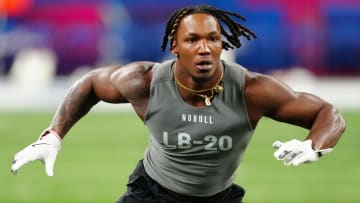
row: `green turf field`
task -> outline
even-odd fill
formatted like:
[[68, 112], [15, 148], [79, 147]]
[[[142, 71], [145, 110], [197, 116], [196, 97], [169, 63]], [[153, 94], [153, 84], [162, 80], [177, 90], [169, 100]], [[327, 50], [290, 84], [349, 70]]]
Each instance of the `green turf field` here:
[[[132, 113], [97, 113], [93, 112], [83, 119], [72, 129], [63, 142], [62, 149], [57, 159], [54, 177], [50, 178], [46, 176], [42, 162], [35, 162], [24, 167], [14, 177], [10, 172], [11, 163], [14, 153], [34, 141], [43, 128], [47, 126], [52, 117], [50, 113], [0, 113], [0, 203], [7, 203], [19, 202], [24, 203], [97, 203], [114, 202], [124, 192], [127, 179], [137, 162], [142, 156], [148, 139], [145, 127]], [[286, 167], [272, 157], [274, 150], [271, 146], [272, 142], [278, 139], [284, 141], [294, 137], [302, 139], [307, 131], [296, 127], [277, 123], [268, 119], [262, 120], [258, 127], [246, 153], [244, 161], [238, 170], [237, 183], [246, 188], [245, 203], [252, 203], [360, 203], [360, 160], [359, 156], [360, 136], [360, 113], [343, 112], [347, 123], [347, 130], [343, 138], [338, 144], [333, 153], [323, 158], [319, 162], [298, 167]]]

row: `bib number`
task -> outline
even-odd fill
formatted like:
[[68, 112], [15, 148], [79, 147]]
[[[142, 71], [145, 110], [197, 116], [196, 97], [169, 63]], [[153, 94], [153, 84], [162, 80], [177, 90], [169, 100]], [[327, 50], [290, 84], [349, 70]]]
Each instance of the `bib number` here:
[[227, 151], [231, 149], [232, 147], [232, 137], [225, 135], [218, 137], [217, 137], [213, 135], [208, 135], [203, 138], [203, 140], [193, 140], [190, 134], [186, 133], [178, 133], [177, 138], [177, 145], [171, 144], [169, 142], [168, 132], [163, 132], [163, 143], [167, 148], [174, 149], [188, 149], [192, 147], [194, 145], [204, 145], [204, 149], [208, 151]]

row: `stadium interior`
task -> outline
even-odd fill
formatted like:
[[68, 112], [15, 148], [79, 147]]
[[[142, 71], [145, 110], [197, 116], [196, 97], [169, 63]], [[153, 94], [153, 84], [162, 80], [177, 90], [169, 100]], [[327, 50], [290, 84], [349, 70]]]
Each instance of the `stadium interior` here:
[[139, 0], [0, 0], [0, 189], [0, 203], [93, 203], [114, 202], [125, 191], [128, 178], [136, 163], [143, 155], [148, 142], [147, 129], [132, 111], [130, 105], [99, 104], [85, 117], [74, 126], [64, 140], [54, 169], [55, 175], [51, 178], [46, 176], [43, 163], [38, 162], [27, 165], [15, 176], [9, 171], [15, 153], [35, 140], [49, 124], [58, 105], [71, 85], [83, 74], [98, 67], [114, 64], [123, 64], [136, 60], [162, 61], [173, 57], [168, 50], [161, 52], [160, 47], [166, 20], [175, 8], [197, 4], [207, 4], [240, 13], [248, 19], [243, 24], [255, 32], [258, 38], [249, 42], [245, 39], [241, 49], [224, 52], [224, 59], [236, 61], [251, 70], [276, 76], [296, 90], [311, 92], [333, 103], [344, 115], [347, 125], [345, 134], [332, 153], [317, 163], [296, 167], [287, 167], [273, 158], [274, 149], [270, 145], [276, 140], [284, 141], [295, 138], [302, 139], [307, 131], [301, 128], [276, 122], [266, 118], [262, 119], [250, 144], [235, 182], [247, 189], [244, 202], [257, 203], [360, 203], [360, 165], [358, 159], [360, 140], [360, 0]]
[[[98, 67], [118, 63], [122, 64], [137, 60], [163, 61], [172, 57], [168, 51], [160, 52], [160, 45], [166, 20], [173, 10], [180, 7], [194, 4], [191, 0], [178, 1], [110, 0], [3, 0], [0, 9], [0, 88], [2, 95], [0, 101], [4, 109], [19, 109], [31, 107], [53, 107], [73, 80], [85, 72]], [[355, 0], [318, 0], [298, 1], [276, 0], [234, 0], [221, 2], [214, 0], [196, 0], [196, 4], [209, 4], [224, 9], [238, 12], [248, 19], [243, 23], [257, 34], [258, 39], [249, 42], [245, 40], [241, 49], [225, 52], [223, 58], [234, 60], [251, 70], [274, 75], [287, 82], [296, 89], [312, 91], [341, 106], [350, 107], [360, 107], [359, 79], [360, 75], [360, 18], [360, 2]], [[26, 102], [16, 100], [19, 93], [33, 99]], [[41, 94], [50, 95], [48, 100], [35, 99]], [[345, 98], [349, 93], [356, 96], [350, 101]]]

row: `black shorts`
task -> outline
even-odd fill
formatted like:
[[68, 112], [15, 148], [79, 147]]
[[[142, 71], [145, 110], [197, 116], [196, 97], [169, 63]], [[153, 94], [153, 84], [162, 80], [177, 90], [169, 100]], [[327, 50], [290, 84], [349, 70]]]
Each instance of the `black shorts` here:
[[115, 203], [241, 203], [245, 192], [243, 188], [235, 184], [233, 184], [223, 191], [211, 196], [207, 197], [198, 197], [183, 195], [170, 190], [163, 187], [146, 174], [144, 167], [141, 159], [138, 164], [132, 175], [129, 176], [129, 180], [127, 186], [127, 192]]

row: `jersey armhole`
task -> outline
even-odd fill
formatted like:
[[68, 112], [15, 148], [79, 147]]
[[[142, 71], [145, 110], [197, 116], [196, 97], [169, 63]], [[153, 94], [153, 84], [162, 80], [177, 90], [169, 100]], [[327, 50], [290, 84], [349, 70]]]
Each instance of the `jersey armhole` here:
[[143, 121], [144, 125], [148, 119], [149, 112], [151, 108], [152, 102], [153, 89], [155, 77], [159, 64], [160, 63], [156, 63], [156, 65], [155, 63], [152, 69], [153, 69], [153, 76], [152, 80], [150, 84], [150, 90], [149, 94], [148, 103], [146, 110], [145, 116]]
[[143, 122], [145, 125], [147, 121], [150, 113], [151, 113], [151, 109], [153, 98], [152, 98], [154, 94], [154, 87], [157, 83], [161, 82], [164, 78], [163, 77], [167, 75], [165, 74], [164, 74], [167, 69], [165, 68], [170, 68], [175, 61], [176, 60], [168, 60], [162, 63], [158, 63], [154, 64], [153, 69], [153, 77], [150, 86], [150, 91], [148, 104]]
[[[241, 69], [241, 73], [240, 73], [239, 77], [241, 77], [242, 81], [241, 83], [237, 83], [237, 85], [240, 89], [241, 93], [241, 102], [243, 106], [243, 111], [245, 115], [247, 123], [248, 123], [249, 130], [254, 131], [254, 127], [251, 123], [249, 118], [249, 114], [248, 114], [246, 101], [245, 96], [245, 85], [246, 81], [245, 79], [246, 75], [246, 71], [248, 71], [248, 69], [237, 63], [223, 61], [223, 64], [229, 66], [230, 66]], [[237, 72], [233, 74], [235, 75], [239, 74], [239, 72], [235, 71]]]
[[251, 131], [254, 131], [254, 127], [251, 122], [249, 116], [247, 108], [246, 100], [245, 95], [245, 86], [246, 81], [245, 76], [246, 78], [246, 73], [247, 69], [244, 69], [243, 76], [242, 75], [243, 79], [242, 77], [243, 80], [241, 88], [242, 96], [242, 101], [244, 108], [244, 110], [247, 122], [249, 127]]

